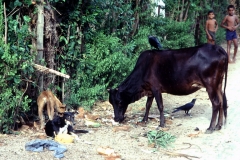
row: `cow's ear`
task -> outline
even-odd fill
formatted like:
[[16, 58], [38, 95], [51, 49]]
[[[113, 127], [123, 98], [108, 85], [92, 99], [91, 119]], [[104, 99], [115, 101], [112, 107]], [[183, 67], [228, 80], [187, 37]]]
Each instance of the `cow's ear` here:
[[111, 89], [107, 89], [107, 90], [109, 93]]

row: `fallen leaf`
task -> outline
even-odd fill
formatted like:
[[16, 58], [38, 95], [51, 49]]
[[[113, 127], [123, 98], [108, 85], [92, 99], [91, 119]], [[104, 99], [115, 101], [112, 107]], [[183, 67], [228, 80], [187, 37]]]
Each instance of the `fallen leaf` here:
[[108, 156], [104, 158], [106, 159], [104, 160], [121, 160], [121, 158]]
[[142, 121], [138, 122], [135, 124], [143, 127], [146, 127], [147, 125], [147, 123]]
[[165, 124], [169, 125], [173, 124], [173, 121], [169, 119], [165, 119]]
[[97, 152], [101, 155], [110, 155], [115, 152], [114, 151], [112, 148], [106, 147], [99, 147], [97, 150]]
[[87, 119], [92, 120], [96, 120], [100, 118], [100, 116], [98, 115], [94, 115], [87, 113], [84, 117]]
[[161, 126], [160, 130], [164, 131], [168, 131], [170, 129], [168, 128], [162, 128]]
[[38, 134], [40, 135], [36, 135], [36, 138], [41, 139], [46, 139], [47, 137], [47, 136], [43, 134]]
[[128, 126], [117, 126], [113, 128], [114, 133], [115, 132], [120, 131], [130, 131], [130, 128], [132, 127]]
[[99, 147], [97, 150], [97, 152], [101, 155], [105, 156], [105, 160], [122, 160], [120, 158], [122, 157], [111, 148], [109, 147]]
[[148, 147], [153, 148], [155, 148], [155, 143], [150, 143], [152, 144], [148, 144]]
[[76, 118], [83, 119], [86, 112], [85, 111], [83, 107], [79, 107], [78, 110], [78, 115], [77, 113]]
[[195, 138], [199, 136], [200, 132], [199, 130], [197, 133], [188, 134], [188, 137]]
[[27, 125], [22, 125], [20, 129], [18, 130], [23, 131], [25, 131], [29, 129], [29, 126]]
[[0, 146], [4, 146], [6, 144], [1, 142], [0, 141]]

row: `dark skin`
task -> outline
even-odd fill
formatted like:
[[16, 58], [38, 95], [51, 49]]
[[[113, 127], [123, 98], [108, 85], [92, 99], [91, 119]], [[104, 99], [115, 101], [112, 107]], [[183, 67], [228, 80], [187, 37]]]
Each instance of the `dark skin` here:
[[215, 44], [215, 42], [212, 38], [210, 34], [209, 35], [208, 30], [213, 31], [211, 32], [216, 32], [218, 28], [218, 26], [217, 22], [214, 18], [214, 13], [212, 12], [208, 14], [208, 21], [207, 19], [205, 29], [208, 39], [207, 37], [207, 42], [211, 44]]
[[[229, 8], [228, 10], [228, 14], [223, 20], [221, 24], [221, 28], [222, 27], [231, 31], [236, 31], [236, 30], [239, 26], [239, 20], [237, 16], [235, 15], [234, 14], [235, 9], [233, 8]], [[227, 51], [229, 59], [229, 63], [234, 63], [236, 60], [236, 56], [238, 48], [238, 42], [236, 37], [235, 39], [231, 40], [227, 40]], [[230, 58], [230, 53], [231, 45], [232, 41], [234, 45], [234, 51], [233, 58]]]

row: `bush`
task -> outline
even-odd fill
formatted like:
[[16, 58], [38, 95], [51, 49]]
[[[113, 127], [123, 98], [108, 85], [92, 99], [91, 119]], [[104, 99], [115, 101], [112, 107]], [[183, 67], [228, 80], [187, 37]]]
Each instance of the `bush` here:
[[67, 82], [67, 90], [69, 90], [68, 95], [66, 98], [66, 103], [74, 107], [82, 106], [86, 109], [90, 109], [90, 106], [92, 106], [96, 100], [102, 100], [106, 99], [107, 93], [106, 88], [110, 87], [114, 87], [124, 79], [130, 72], [135, 64], [135, 57], [131, 53], [134, 47], [134, 44], [122, 45], [120, 39], [113, 35], [106, 35], [102, 33], [99, 33], [94, 36], [93, 43], [86, 45], [87, 50], [82, 59], [80, 59], [77, 68], [77, 72], [75, 77]]
[[190, 47], [194, 46], [194, 34], [192, 30], [191, 31], [192, 22], [189, 21], [179, 22], [166, 19], [166, 25], [162, 28], [164, 28], [164, 35], [165, 39], [162, 41], [164, 48], [175, 49]]
[[19, 116], [21, 112], [25, 112], [29, 110], [29, 106], [28, 104], [32, 101], [28, 97], [24, 95], [25, 90], [28, 86], [26, 81], [23, 79], [28, 79], [28, 75], [30, 77], [33, 70], [31, 66], [33, 58], [29, 51], [29, 47], [28, 46], [30, 38], [29, 37], [30, 35], [28, 31], [28, 26], [29, 18], [24, 16], [24, 21], [20, 28], [18, 22], [10, 17], [8, 18], [9, 22], [8, 31], [8, 35], [11, 35], [11, 38], [8, 39], [8, 44], [5, 44], [4, 37], [3, 38], [4, 32], [4, 26], [2, 13], [3, 9], [2, 4], [0, 7], [0, 57], [1, 61], [0, 66], [0, 92], [1, 90], [0, 97], [0, 133], [11, 133], [12, 129], [14, 128], [14, 124], [16, 120]]

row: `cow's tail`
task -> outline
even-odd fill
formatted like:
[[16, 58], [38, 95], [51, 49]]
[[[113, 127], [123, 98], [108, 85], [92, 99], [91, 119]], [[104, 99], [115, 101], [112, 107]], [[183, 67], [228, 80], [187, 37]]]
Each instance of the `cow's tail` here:
[[224, 78], [225, 76], [223, 94], [223, 109], [225, 120], [225, 122], [224, 122], [226, 126], [227, 118], [227, 108], [228, 108], [227, 104], [227, 100], [225, 91], [226, 91], [227, 80], [228, 66], [228, 55], [224, 49], [222, 47], [222, 49], [225, 54], [225, 68], [223, 69], [225, 69], [224, 73], [225, 71]]

